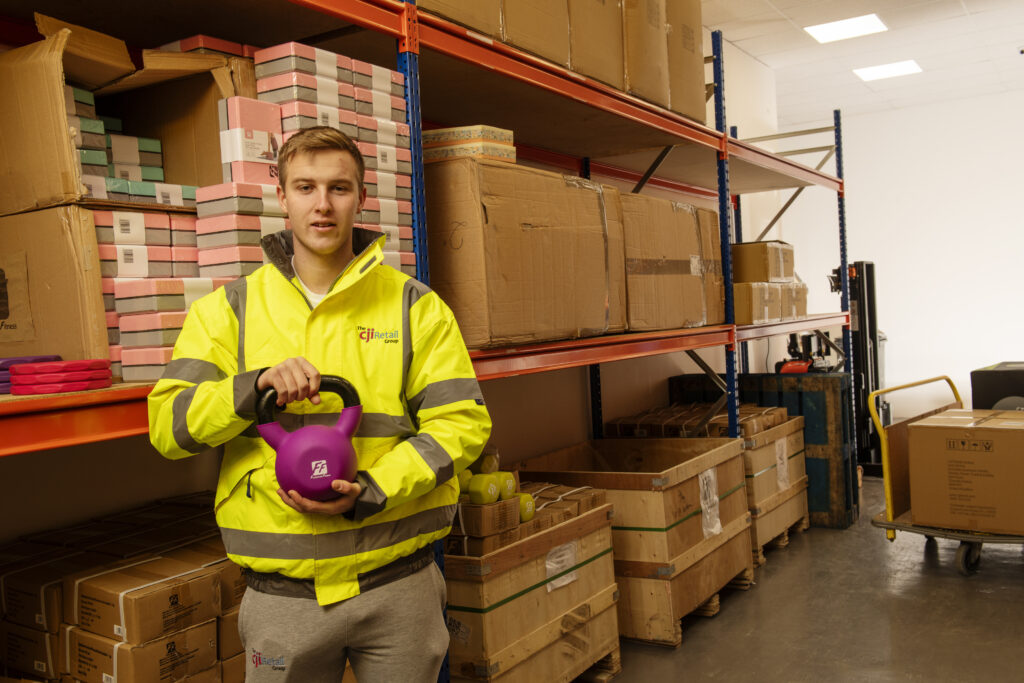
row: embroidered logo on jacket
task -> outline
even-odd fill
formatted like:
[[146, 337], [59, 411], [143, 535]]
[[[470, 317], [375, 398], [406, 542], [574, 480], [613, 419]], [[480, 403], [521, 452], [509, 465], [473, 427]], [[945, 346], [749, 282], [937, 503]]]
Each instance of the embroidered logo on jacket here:
[[371, 327], [357, 326], [358, 336], [361, 341], [368, 343], [376, 341], [386, 343], [398, 343], [400, 340], [400, 332], [398, 329], [388, 330], [380, 330]]

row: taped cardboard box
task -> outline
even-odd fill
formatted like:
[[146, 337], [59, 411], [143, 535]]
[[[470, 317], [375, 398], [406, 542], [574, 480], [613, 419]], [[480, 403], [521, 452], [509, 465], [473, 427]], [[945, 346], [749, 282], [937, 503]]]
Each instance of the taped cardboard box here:
[[0, 126], [7, 134], [0, 152], [0, 169], [20, 169], [18, 174], [8, 174], [0, 185], [0, 214], [8, 214], [81, 200], [87, 197], [67, 115], [64, 92], [65, 79], [95, 89], [103, 110], [133, 122], [133, 133], [163, 141], [164, 172], [171, 183], [205, 185], [219, 182], [220, 170], [216, 100], [235, 94], [226, 59], [220, 56], [143, 50], [143, 69], [135, 71], [123, 42], [89, 30], [37, 15], [37, 24], [46, 39], [0, 54], [0, 99], [19, 102], [21, 106], [0, 108]]
[[754, 282], [743, 282], [733, 284], [734, 296], [734, 313], [736, 325], [754, 325], [782, 321], [782, 304], [781, 300], [782, 292], [780, 283]]
[[239, 607], [236, 606], [217, 618], [217, 657], [221, 660], [226, 660], [244, 651], [239, 631]]
[[623, 0], [624, 22], [625, 87], [626, 91], [663, 107], [669, 107], [670, 98], [668, 42], [666, 38], [666, 0]]
[[570, 67], [569, 14], [567, 0], [502, 0], [502, 33], [504, 42], [545, 58], [563, 67]]
[[623, 18], [621, 0], [568, 0], [569, 14], [570, 56], [570, 68], [576, 72], [607, 84], [619, 90], [624, 90]]
[[17, 571], [3, 572], [0, 587], [3, 591], [3, 602], [6, 610], [4, 618], [9, 622], [37, 630], [57, 634], [64, 614], [63, 589], [62, 581], [65, 575], [111, 565], [113, 560], [110, 556], [93, 553], [70, 551], [63, 557], [36, 563], [27, 562]]
[[706, 116], [705, 71], [703, 45], [703, 30], [700, 0], [671, 0], [666, 3], [666, 11], [668, 46], [669, 108], [704, 125]]
[[[99, 260], [92, 212], [75, 206], [65, 206], [0, 218], [0, 267], [7, 281], [7, 315], [0, 322], [0, 357], [46, 354], [56, 354], [67, 360], [108, 357], [108, 345]], [[47, 284], [29, 287], [30, 282]]]
[[629, 329], [633, 331], [668, 329], [702, 326], [705, 320], [703, 284], [701, 278], [702, 267], [695, 212], [691, 206], [639, 195], [623, 194], [621, 200], [623, 215], [625, 270]]
[[501, 0], [420, 0], [417, 4], [418, 9], [427, 11], [468, 27], [494, 38], [501, 39]]
[[697, 208], [698, 232], [702, 262], [702, 279], [704, 294], [706, 325], [717, 325], [725, 323], [725, 313], [724, 280], [722, 264], [721, 238], [718, 214], [712, 210]]
[[108, 683], [114, 679], [119, 683], [167, 683], [186, 680], [203, 673], [217, 664], [217, 622], [212, 619], [205, 622], [142, 644], [128, 644], [92, 633], [80, 628], [72, 628], [70, 634], [71, 674], [82, 683]]
[[221, 683], [245, 683], [246, 655], [242, 653], [220, 662], [221, 674]]
[[1020, 485], [1024, 478], [1024, 414], [1018, 411], [978, 410], [949, 410], [912, 423], [909, 427], [909, 464], [910, 506], [914, 524], [961, 530], [1024, 535], [1024, 499], [1020, 494]]
[[608, 222], [604, 208], [605, 196], [600, 185], [578, 178], [492, 161], [457, 159], [430, 164], [425, 170], [432, 286], [454, 311], [467, 346], [473, 348], [600, 335], [620, 324], [609, 304], [610, 269], [615, 267], [608, 236], [616, 227]]
[[0, 660], [10, 669], [32, 673], [44, 679], [57, 679], [60, 673], [59, 649], [59, 639], [57, 635], [21, 626], [0, 620], [0, 645], [2, 645]]
[[792, 320], [799, 320], [807, 317], [807, 305], [808, 287], [806, 283], [800, 282], [794, 282], [790, 283], [782, 283], [781, 288], [781, 307], [782, 311], [781, 316], [783, 321]]
[[164, 553], [164, 556], [191, 564], [196, 567], [211, 568], [217, 571], [221, 586], [220, 593], [222, 612], [226, 613], [240, 605], [247, 585], [240, 566], [229, 560], [220, 535], [215, 535]]
[[780, 241], [763, 241], [733, 244], [731, 248], [734, 283], [761, 282], [777, 283], [792, 282], [794, 275], [794, 256], [793, 245]]

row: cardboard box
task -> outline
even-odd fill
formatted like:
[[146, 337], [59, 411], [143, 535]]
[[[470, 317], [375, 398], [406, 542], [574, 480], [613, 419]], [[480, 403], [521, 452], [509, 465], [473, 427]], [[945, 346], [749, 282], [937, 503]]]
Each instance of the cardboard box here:
[[781, 290], [778, 285], [773, 287], [771, 283], [757, 282], [746, 282], [733, 285], [735, 324], [740, 325], [755, 325], [781, 321]]
[[258, 50], [253, 57], [255, 78], [261, 79], [289, 72], [296, 72], [325, 77], [345, 83], [352, 83], [353, 75], [353, 59], [325, 50], [293, 42], [289, 42]]
[[352, 64], [352, 82], [354, 86], [375, 90], [397, 96], [404, 97], [405, 93], [405, 76], [400, 72], [367, 62], [353, 59]]
[[1020, 486], [1024, 479], [1024, 414], [1018, 411], [972, 410], [950, 410], [909, 424], [909, 458], [910, 504], [914, 524], [988, 533], [1024, 534], [1024, 499], [1020, 495]]
[[794, 276], [794, 254], [792, 245], [781, 241], [764, 241], [760, 242], [740, 243], [732, 245], [731, 249], [734, 283], [753, 282], [770, 282], [774, 283], [791, 282]]
[[666, 0], [623, 0], [624, 22], [624, 78], [626, 91], [664, 107], [668, 107], [670, 100], [668, 54], [668, 42], [666, 38]]
[[457, 516], [453, 523], [453, 533], [470, 536], [482, 537], [500, 533], [518, 527], [519, 523], [519, 501], [516, 497], [482, 505], [460, 502]]
[[569, 16], [567, 0], [502, 0], [502, 33], [504, 42], [545, 58], [563, 67], [570, 67]]
[[59, 677], [59, 638], [55, 635], [0, 620], [0, 661], [12, 669], [27, 672], [32, 672], [37, 676], [47, 679], [55, 679]]
[[608, 301], [609, 312], [608, 333], [624, 332], [627, 328], [627, 293], [625, 263], [625, 249], [624, 222], [621, 195], [618, 189], [609, 185], [602, 185], [602, 194], [604, 213], [607, 229], [608, 263], [608, 284], [609, 288]]
[[166, 366], [171, 360], [173, 353], [173, 347], [149, 347], [151, 348], [125, 349], [122, 354], [122, 375], [125, 382], [154, 382], [161, 377]]
[[781, 318], [783, 321], [792, 320], [799, 320], [807, 317], [807, 305], [808, 287], [806, 283], [799, 282], [781, 283]]
[[[357, 114], [375, 117], [399, 123], [407, 124], [407, 104], [404, 98], [368, 88], [353, 87], [354, 109]], [[340, 107], [344, 109], [353, 109], [352, 105], [347, 107], [343, 97]]]
[[218, 646], [217, 655], [218, 659], [225, 660], [244, 652], [239, 631], [239, 607], [236, 606], [217, 618], [217, 642]]
[[6, 610], [4, 618], [11, 623], [37, 630], [57, 633], [64, 614], [62, 579], [68, 574], [110, 565], [113, 558], [102, 554], [73, 551], [66, 551], [64, 557], [32, 563], [27, 562], [17, 570], [4, 572], [0, 584], [3, 591], [3, 603]]
[[607, 84], [619, 90], [624, 90], [623, 18], [621, 0], [568, 0], [570, 45], [570, 68], [576, 72]]
[[216, 570], [207, 568], [197, 569], [186, 563], [160, 557], [74, 581], [75, 622], [85, 630], [133, 644], [140, 644], [212, 619], [220, 613], [220, 581]]
[[671, 0], [666, 3], [666, 10], [668, 45], [668, 67], [670, 98], [669, 108], [704, 125], [706, 116], [705, 71], [703, 45], [703, 30], [700, 0]]
[[743, 455], [745, 471], [747, 497], [750, 508], [755, 515], [768, 506], [769, 501], [780, 492], [785, 491], [806, 476], [804, 450], [804, 417], [798, 416], [782, 424], [759, 433], [746, 441]]
[[166, 557], [189, 563], [197, 567], [209, 567], [217, 570], [221, 584], [221, 610], [225, 613], [239, 606], [246, 589], [246, 582], [239, 565], [227, 559], [226, 551], [220, 536], [216, 535], [164, 553]]
[[406, 149], [411, 149], [410, 130], [408, 124], [364, 115], [357, 115], [357, 136], [359, 141], [385, 145]]
[[1000, 362], [993, 365], [971, 371], [972, 407], [976, 409], [994, 409], [995, 405], [1004, 399], [1014, 401], [1016, 397], [1024, 396], [1024, 362]]
[[431, 285], [454, 311], [467, 346], [474, 348], [603, 334], [618, 323], [608, 305], [610, 251], [607, 236], [610, 225], [602, 210], [603, 192], [601, 186], [583, 179], [491, 161], [458, 159], [430, 164], [426, 171], [426, 181], [431, 277]]
[[430, 147], [423, 150], [423, 163], [428, 163], [460, 157], [468, 157], [504, 161], [512, 163], [516, 163], [516, 148], [512, 145], [481, 141], [458, 144], [449, 144]]
[[163, 141], [164, 172], [170, 182], [195, 185], [216, 183], [220, 176], [216, 100], [234, 94], [227, 62], [223, 56], [143, 50], [143, 69], [135, 72], [123, 42], [89, 30], [37, 16], [37, 22], [47, 39], [0, 54], [0, 100], [20, 102], [20, 106], [0, 109], [0, 126], [7, 134], [0, 155], [0, 167], [21, 170], [0, 185], [0, 214], [9, 214], [83, 199], [86, 195], [64, 103], [64, 79], [98, 89], [94, 94], [102, 99], [102, 108], [133, 122], [133, 133]]
[[696, 215], [692, 207], [646, 196], [623, 194], [621, 198], [623, 213], [625, 266], [629, 329], [633, 331], [684, 328], [704, 325], [705, 318], [700, 246], [698, 240]]
[[501, 40], [501, 0], [419, 0], [416, 8], [433, 13], [497, 39]]
[[246, 655], [242, 653], [220, 662], [222, 683], [245, 683]]
[[702, 262], [702, 279], [704, 294], [706, 325], [717, 325], [725, 323], [724, 277], [723, 273], [720, 229], [717, 211], [697, 208], [698, 232]]
[[364, 187], [366, 188], [368, 197], [397, 199], [406, 201], [410, 201], [412, 195], [411, 184], [411, 176], [407, 174], [401, 174], [382, 171], [371, 170], [364, 172]]
[[205, 622], [145, 643], [130, 645], [77, 628], [72, 629], [70, 634], [71, 674], [82, 683], [107, 683], [115, 679], [119, 683], [149, 683], [181, 681], [214, 667], [217, 662], [217, 622], [211, 619]]
[[[0, 218], [0, 267], [7, 280], [8, 315], [0, 323], [0, 357], [35, 355], [43, 353], [59, 355], [66, 360], [108, 357], [108, 346], [97, 244], [92, 212], [75, 206], [65, 206]], [[29, 287], [29, 282], [47, 284]]]
[[196, 237], [197, 247], [201, 250], [232, 246], [259, 246], [263, 237], [286, 229], [288, 225], [287, 219], [282, 217], [255, 215], [226, 214], [196, 220]]

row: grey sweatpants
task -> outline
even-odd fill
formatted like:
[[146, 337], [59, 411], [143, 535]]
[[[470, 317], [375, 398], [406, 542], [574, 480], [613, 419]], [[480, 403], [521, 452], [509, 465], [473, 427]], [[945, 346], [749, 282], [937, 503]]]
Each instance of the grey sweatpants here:
[[444, 580], [437, 565], [432, 563], [411, 575], [374, 588], [348, 600], [321, 608], [314, 599], [270, 595], [248, 588], [240, 605], [239, 629], [246, 656], [246, 683], [337, 683], [341, 681], [346, 660], [350, 660], [358, 683], [435, 683], [449, 643], [449, 637], [442, 614], [446, 599]]

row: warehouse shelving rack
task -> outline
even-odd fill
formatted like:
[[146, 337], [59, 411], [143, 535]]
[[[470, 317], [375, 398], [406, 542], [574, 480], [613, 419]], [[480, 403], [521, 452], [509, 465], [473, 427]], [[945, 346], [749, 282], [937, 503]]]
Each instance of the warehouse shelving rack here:
[[[414, 154], [414, 243], [422, 280], [429, 283], [420, 143], [422, 116], [449, 125], [483, 122], [514, 129], [523, 157], [549, 163], [585, 176], [593, 174], [650, 184], [706, 198], [718, 197], [726, 299], [726, 325], [618, 335], [474, 352], [470, 353], [481, 381], [587, 365], [590, 371], [595, 436], [601, 435], [599, 364], [685, 350], [706, 368], [694, 352], [699, 349], [725, 348], [730, 431], [737, 434], [736, 343], [796, 331], [843, 325], [847, 372], [851, 369], [845, 236], [845, 216], [838, 111], [836, 115], [838, 178], [726, 134], [722, 34], [713, 34], [716, 129], [712, 129], [435, 16], [419, 13], [413, 0], [278, 0], [265, 5], [260, 39], [267, 44], [292, 40], [321, 41], [321, 45], [339, 36], [360, 36], [362, 57], [383, 59], [381, 46], [390, 39], [397, 42], [397, 66], [406, 76]], [[839, 199], [842, 294], [842, 311], [799, 321], [750, 327], [734, 326], [729, 245], [732, 239], [730, 200], [735, 195], [813, 185], [836, 191]], [[145, 397], [153, 385], [120, 385], [104, 391], [56, 397], [0, 400], [1, 456], [147, 433]], [[184, 15], [209, 20], [191, 29], [247, 42], [246, 36], [233, 34], [252, 28], [238, 23], [229, 2], [203, 3], [203, 12]], [[107, 21], [141, 21], [135, 14], [107, 14]], [[315, 26], [320, 33], [304, 38], [294, 34]], [[75, 11], [58, 0], [55, 13]], [[466, 84], [471, 84], [477, 97], [465, 97]], [[118, 34], [117, 27], [96, 27]]]

